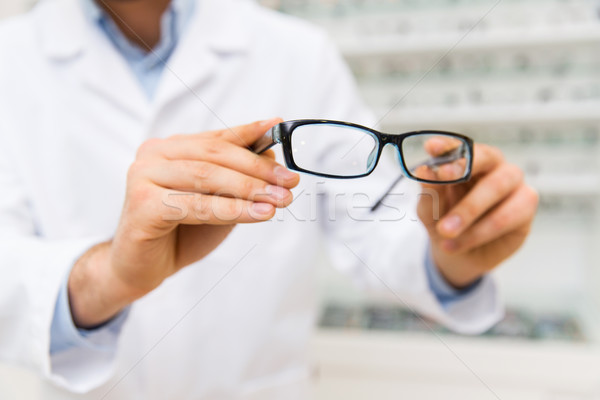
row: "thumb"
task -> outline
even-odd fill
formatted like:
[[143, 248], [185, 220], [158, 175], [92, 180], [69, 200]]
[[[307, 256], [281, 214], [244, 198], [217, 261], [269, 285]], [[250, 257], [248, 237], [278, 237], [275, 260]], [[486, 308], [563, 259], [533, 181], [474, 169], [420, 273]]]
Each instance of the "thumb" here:
[[461, 146], [462, 142], [460, 140], [449, 136], [437, 135], [439, 136], [434, 136], [428, 139], [424, 144], [425, 149], [430, 156], [435, 157], [439, 156], [447, 152], [455, 149]]
[[280, 118], [271, 119], [259, 121], [248, 124], [217, 131], [216, 133], [226, 140], [241, 147], [249, 147], [266, 133], [270, 128], [284, 121]]
[[428, 231], [432, 239], [437, 233], [436, 227], [438, 222], [446, 213], [446, 201], [445, 188], [441, 185], [435, 185], [422, 183], [417, 208], [417, 215]]

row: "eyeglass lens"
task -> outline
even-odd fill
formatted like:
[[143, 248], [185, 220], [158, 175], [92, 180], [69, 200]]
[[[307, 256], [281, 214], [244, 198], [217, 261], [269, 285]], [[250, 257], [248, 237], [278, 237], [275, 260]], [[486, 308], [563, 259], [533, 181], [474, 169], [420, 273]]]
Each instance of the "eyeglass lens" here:
[[407, 171], [413, 178], [435, 182], [449, 182], [458, 180], [466, 177], [469, 171], [469, 148], [467, 143], [462, 139], [454, 136], [437, 133], [421, 133], [406, 137], [402, 143], [402, 156], [404, 160]]
[[364, 175], [372, 170], [378, 154], [378, 140], [367, 131], [347, 126], [330, 124], [311, 124], [297, 127], [293, 132], [291, 138], [292, 155], [297, 166], [302, 169], [317, 173], [343, 177], [347, 177]]
[[[343, 177], [361, 176], [371, 172], [376, 164], [379, 153], [379, 140], [371, 132], [358, 128], [333, 124], [310, 124], [297, 127], [293, 132], [291, 138], [292, 153], [294, 161], [299, 168], [315, 173]], [[464, 178], [468, 173], [469, 162], [468, 145], [463, 139], [449, 135], [437, 133], [421, 133], [405, 137], [400, 148], [405, 167], [411, 178], [436, 182], [449, 182]]]

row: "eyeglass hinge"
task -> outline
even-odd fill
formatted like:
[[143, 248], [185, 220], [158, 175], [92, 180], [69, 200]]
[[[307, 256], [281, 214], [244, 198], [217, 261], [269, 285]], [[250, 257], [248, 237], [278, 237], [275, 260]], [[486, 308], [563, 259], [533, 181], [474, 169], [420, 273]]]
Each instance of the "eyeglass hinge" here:
[[271, 133], [273, 142], [280, 143], [281, 143], [281, 128], [279, 124], [273, 127], [271, 131], [273, 132]]

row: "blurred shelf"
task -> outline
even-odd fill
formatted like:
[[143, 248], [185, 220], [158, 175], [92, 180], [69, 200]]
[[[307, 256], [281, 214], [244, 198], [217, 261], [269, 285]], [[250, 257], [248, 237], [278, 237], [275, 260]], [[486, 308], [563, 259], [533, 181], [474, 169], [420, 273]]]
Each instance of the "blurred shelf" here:
[[[596, 85], [599, 80], [598, 72], [600, 68], [600, 62], [594, 64], [573, 66], [569, 65], [549, 66], [535, 66], [524, 69], [510, 68], [466, 69], [460, 70], [442, 71], [438, 68], [430, 71], [426, 69], [411, 71], [410, 73], [400, 72], [391, 69], [385, 70], [361, 72], [357, 77], [360, 87], [365, 90], [396, 90], [409, 89], [411, 83], [423, 80], [418, 86], [453, 87], [460, 84], [478, 85], [486, 87], [493, 87], [493, 85], [516, 86], [526, 84], [530, 86], [548, 85], [559, 86], [567, 79], [569, 85], [587, 84]], [[432, 65], [428, 64], [430, 70]]]
[[444, 53], [448, 51], [472, 51], [498, 49], [512, 49], [549, 46], [587, 44], [600, 43], [600, 24], [589, 24], [580, 26], [560, 27], [552, 30], [546, 29], [514, 30], [500, 31], [486, 33], [480, 32], [476, 34], [454, 33], [443, 33], [432, 35], [415, 35], [400, 37], [354, 38], [337, 41], [344, 56], [351, 58], [415, 54], [420, 53]]
[[528, 177], [527, 180], [530, 185], [538, 190], [540, 194], [554, 196], [600, 196], [600, 175], [589, 173], [579, 176], [572, 175], [566, 176], [552, 176], [544, 175], [532, 177]]
[[[345, 18], [367, 14], [383, 14], [404, 13], [446, 11], [460, 10], [470, 13], [476, 12], [482, 14], [495, 4], [498, 0], [430, 0], [426, 1], [410, 0], [348, 0], [343, 1], [329, 0], [258, 0], [265, 6], [277, 9], [282, 12], [296, 15], [306, 18]], [[511, 8], [520, 7], [560, 6], [565, 4], [565, 0], [502, 0], [503, 6]], [[571, 6], [577, 5], [578, 1], [571, 1]]]
[[[411, 311], [396, 304], [381, 304], [373, 303], [356, 306], [339, 302], [329, 302], [324, 308], [319, 324], [320, 328], [345, 331], [350, 330], [359, 330], [379, 332], [395, 332], [400, 333], [415, 332], [429, 333], [434, 332], [438, 334], [455, 335], [449, 330], [431, 320], [427, 320]], [[496, 338], [541, 341], [582, 342], [587, 340], [576, 319], [571, 311], [561, 312], [554, 310], [550, 312], [535, 312], [519, 309], [508, 309], [503, 319], [496, 325], [483, 334], [487, 337]]]
[[571, 103], [557, 103], [540, 106], [536, 105], [499, 105], [475, 107], [460, 107], [452, 108], [444, 107], [409, 109], [396, 109], [390, 112], [381, 109], [376, 115], [383, 116], [382, 125], [390, 127], [412, 127], [417, 126], [431, 128], [443, 126], [454, 126], [504, 124], [555, 123], [561, 122], [600, 123], [600, 102], [583, 102], [579, 104]]

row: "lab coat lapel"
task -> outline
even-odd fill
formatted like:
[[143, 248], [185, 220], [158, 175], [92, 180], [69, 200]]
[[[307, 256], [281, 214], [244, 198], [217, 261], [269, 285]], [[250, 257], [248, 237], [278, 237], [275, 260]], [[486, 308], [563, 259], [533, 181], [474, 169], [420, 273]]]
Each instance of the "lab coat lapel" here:
[[208, 81], [217, 70], [222, 57], [234, 54], [240, 54], [246, 51], [249, 45], [248, 30], [244, 16], [248, 6], [253, 6], [245, 1], [219, 0], [198, 0], [196, 4], [195, 13], [175, 52], [167, 65], [158, 90], [155, 104], [158, 109], [164, 107], [169, 103], [184, 95], [191, 95], [197, 98], [204, 107], [211, 107], [202, 98], [202, 85]]
[[99, 95], [105, 97], [112, 103], [138, 118], [146, 117], [149, 109], [147, 100], [133, 73], [109, 40], [98, 28], [94, 26], [85, 18], [78, 0], [54, 0], [58, 3], [56, 7], [49, 8], [49, 12], [40, 22], [39, 28], [42, 48], [45, 54], [52, 60], [60, 62], [69, 62], [73, 63], [72, 71], [80, 76], [82, 84]]
[[83, 83], [99, 95], [106, 97], [111, 103], [142, 119], [147, 118], [149, 111], [149, 103], [137, 79], [125, 60], [101, 32], [92, 32], [89, 45], [90, 49], [85, 52], [82, 62], [82, 73]]

